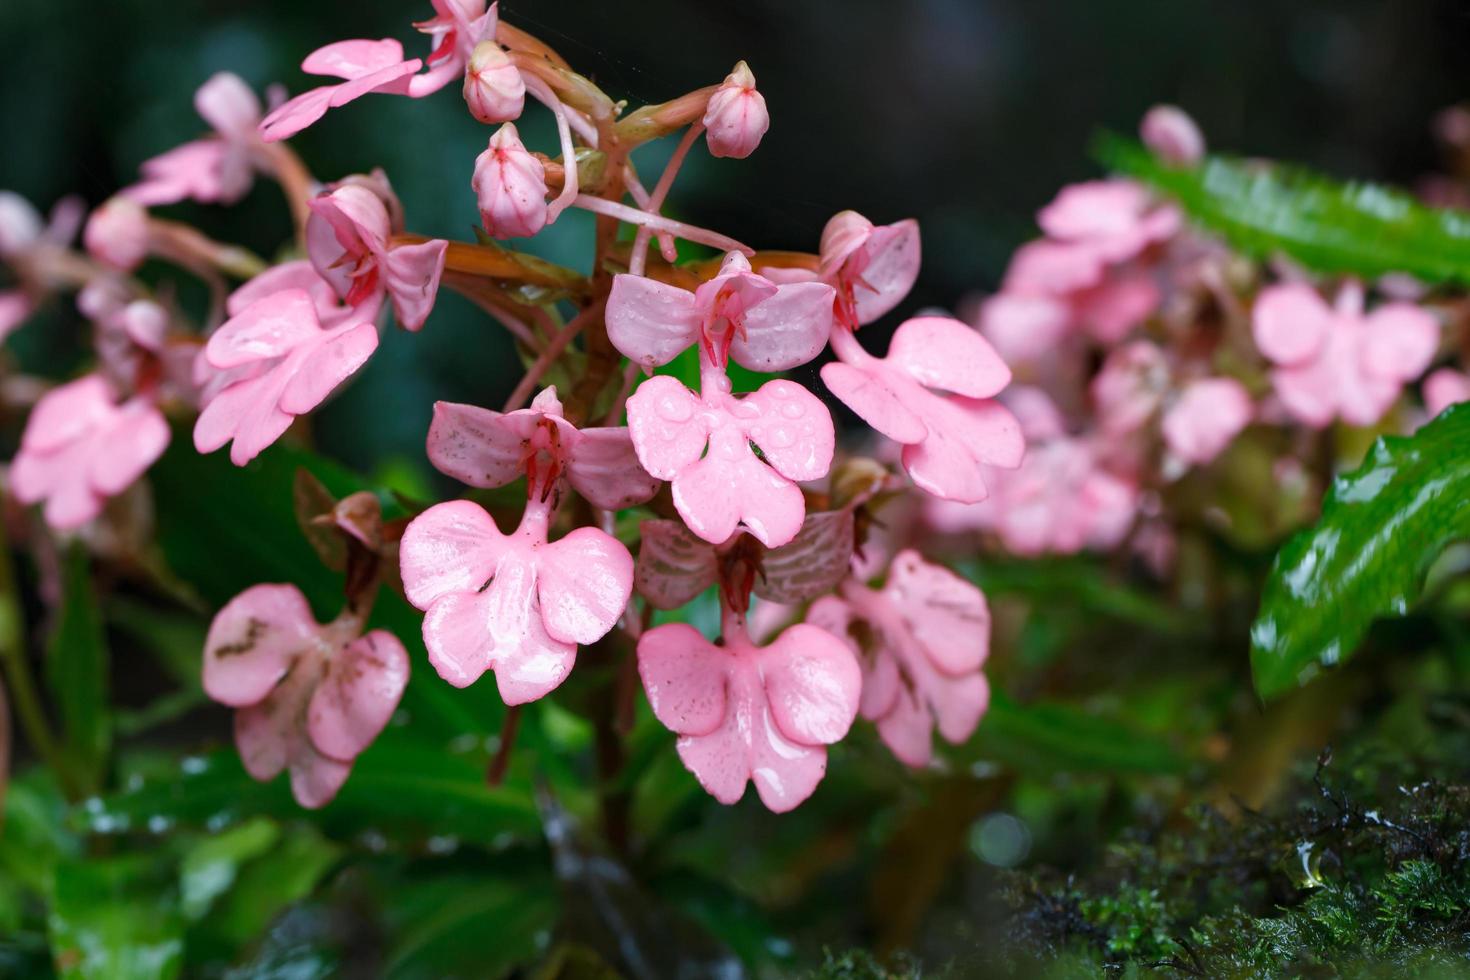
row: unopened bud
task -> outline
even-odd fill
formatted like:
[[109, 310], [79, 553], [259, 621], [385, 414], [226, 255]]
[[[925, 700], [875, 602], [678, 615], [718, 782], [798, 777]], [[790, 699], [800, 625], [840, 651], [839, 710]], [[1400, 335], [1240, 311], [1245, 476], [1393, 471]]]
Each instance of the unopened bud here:
[[131, 270], [140, 265], [148, 253], [149, 233], [147, 212], [142, 206], [124, 197], [115, 196], [93, 211], [85, 227], [83, 238], [88, 252], [101, 261], [122, 270]]
[[528, 237], [540, 231], [547, 221], [545, 166], [520, 142], [515, 124], [507, 122], [490, 138], [487, 149], [477, 157], [472, 181], [485, 229], [493, 238]]
[[463, 91], [464, 98], [471, 113], [478, 121], [489, 124], [505, 122], [518, 118], [524, 109], [525, 85], [519, 71], [505, 51], [493, 40], [481, 41], [474, 49], [466, 70]]
[[1205, 151], [1205, 142], [1201, 131], [1193, 119], [1180, 108], [1170, 105], [1156, 105], [1147, 112], [1140, 125], [1140, 134], [1145, 145], [1167, 163], [1178, 165], [1193, 165], [1203, 158]]
[[713, 156], [722, 157], [744, 158], [754, 151], [769, 127], [769, 117], [764, 97], [757, 91], [754, 76], [743, 60], [733, 70], [710, 98], [703, 119], [708, 147]]

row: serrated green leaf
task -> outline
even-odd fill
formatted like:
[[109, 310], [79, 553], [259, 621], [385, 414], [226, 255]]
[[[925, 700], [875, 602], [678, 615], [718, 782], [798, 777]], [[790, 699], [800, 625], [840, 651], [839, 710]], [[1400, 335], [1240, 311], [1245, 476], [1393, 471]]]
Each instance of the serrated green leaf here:
[[48, 684], [58, 709], [64, 738], [63, 752], [88, 789], [99, 785], [111, 743], [111, 716], [108, 693], [109, 659], [101, 615], [94, 592], [86, 552], [80, 546], [70, 549], [64, 563], [62, 604], [57, 626], [49, 642], [46, 666]]
[[1379, 439], [1360, 468], [1335, 480], [1316, 525], [1292, 538], [1279, 552], [1263, 593], [1260, 611], [1252, 629], [1251, 665], [1256, 688], [1263, 699], [1277, 696], [1352, 655], [1375, 618], [1403, 615], [1419, 594], [1431, 562], [1451, 543], [1470, 533], [1470, 406], [1455, 406], [1411, 436]]
[[1301, 168], [1212, 155], [1196, 166], [1180, 167], [1164, 163], [1135, 141], [1106, 134], [1097, 141], [1096, 156], [1108, 168], [1148, 184], [1176, 200], [1198, 224], [1225, 237], [1236, 250], [1263, 258], [1281, 252], [1312, 268], [1326, 272], [1375, 277], [1390, 273], [1408, 273], [1428, 282], [1470, 283], [1470, 212], [1426, 207], [1404, 192], [1371, 183], [1337, 181]]

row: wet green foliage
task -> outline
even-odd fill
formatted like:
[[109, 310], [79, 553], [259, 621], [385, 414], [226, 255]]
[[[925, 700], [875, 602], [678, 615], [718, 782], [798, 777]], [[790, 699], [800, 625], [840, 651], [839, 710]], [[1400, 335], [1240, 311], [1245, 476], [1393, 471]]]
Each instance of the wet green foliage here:
[[1153, 156], [1136, 142], [1107, 134], [1096, 141], [1095, 154], [1108, 169], [1141, 180], [1176, 200], [1200, 226], [1225, 238], [1239, 252], [1264, 259], [1283, 253], [1316, 270], [1373, 277], [1391, 273], [1408, 273], [1429, 282], [1470, 283], [1470, 215], [1458, 210], [1429, 208], [1402, 190], [1369, 183], [1337, 181], [1300, 167], [1211, 155], [1195, 167], [1172, 166]]

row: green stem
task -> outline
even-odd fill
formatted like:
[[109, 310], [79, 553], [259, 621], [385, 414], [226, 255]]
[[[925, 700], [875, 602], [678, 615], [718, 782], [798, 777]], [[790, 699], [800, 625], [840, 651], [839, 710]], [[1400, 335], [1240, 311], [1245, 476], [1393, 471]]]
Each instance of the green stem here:
[[0, 520], [0, 660], [3, 664], [16, 716], [29, 742], [44, 764], [53, 770], [69, 798], [80, 797], [80, 784], [71, 770], [47, 721], [33, 676], [25, 655], [23, 614], [17, 592], [4, 523]]

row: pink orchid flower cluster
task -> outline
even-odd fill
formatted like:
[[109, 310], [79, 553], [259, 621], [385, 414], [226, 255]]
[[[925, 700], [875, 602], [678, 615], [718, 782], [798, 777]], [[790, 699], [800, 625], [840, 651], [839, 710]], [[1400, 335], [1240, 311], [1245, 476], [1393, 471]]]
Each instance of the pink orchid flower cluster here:
[[[1412, 300], [1423, 292], [1396, 276], [1378, 284], [1379, 301], [1368, 303], [1364, 283], [1318, 283], [1284, 262], [1261, 270], [1186, 227], [1179, 210], [1130, 180], [1106, 179], [1066, 187], [1036, 217], [1044, 237], [1023, 245], [1013, 256], [999, 291], [979, 304], [973, 321], [1018, 377], [999, 397], [1020, 421], [1029, 448], [1020, 468], [987, 474], [995, 485], [984, 502], [930, 501], [917, 518], [921, 527], [954, 543], [980, 534], [1010, 553], [1027, 556], [1132, 547], [1157, 567], [1167, 565], [1173, 546], [1167, 505], [1175, 486], [1194, 473], [1209, 474], [1233, 444], [1252, 430], [1292, 429], [1300, 439], [1335, 425], [1393, 430], [1411, 427], [1470, 395], [1470, 376], [1452, 365], [1425, 374], [1441, 354], [1444, 314]], [[1171, 165], [1192, 166], [1202, 159], [1205, 143], [1196, 124], [1179, 109], [1161, 105], [1144, 117], [1140, 135], [1157, 156]], [[1422, 412], [1401, 395], [1422, 379]], [[1279, 459], [1282, 469], [1302, 464], [1295, 451]]]
[[[143, 163], [139, 178], [89, 214], [64, 201], [48, 229], [22, 200], [0, 195], [0, 253], [17, 283], [0, 296], [0, 327], [10, 331], [42, 305], [70, 291], [94, 329], [96, 368], [38, 397], [8, 476], [10, 495], [41, 510], [53, 531], [71, 532], [111, 521], [109, 500], [132, 491], [171, 441], [171, 419], [192, 424], [193, 447], [245, 467], [330, 398], [376, 353], [384, 329], [428, 330], [440, 289], [462, 293], [512, 336], [528, 368], [501, 410], [438, 401], [425, 440], [429, 464], [476, 493], [523, 484], [520, 515], [485, 508], [483, 495], [425, 505], [388, 522], [369, 493], [321, 504], [307, 535], [345, 580], [344, 606], [324, 626], [293, 583], [251, 586], [218, 612], [205, 644], [203, 689], [235, 712], [235, 739], [247, 772], [263, 781], [285, 771], [302, 806], [322, 807], [339, 792], [356, 758], [389, 726], [415, 665], [401, 638], [366, 625], [376, 597], [387, 586], [420, 610], [430, 673], [459, 688], [493, 679], [508, 710], [506, 750], [517, 710], [558, 690], [583, 658], [616, 665], [675, 737], [679, 758], [714, 798], [733, 804], [751, 781], [769, 809], [788, 811], [816, 790], [828, 753], [862, 715], [903, 764], [930, 765], [934, 733], [954, 743], [970, 737], [986, 708], [989, 614], [979, 589], [913, 550], [870, 540], [871, 509], [906, 492], [969, 505], [985, 500], [1025, 453], [1022, 422], [1001, 402], [1012, 372], [981, 332], [950, 316], [924, 315], [903, 322], [880, 357], [857, 334], [903, 302], [920, 270], [919, 228], [912, 219], [880, 226], [849, 210], [830, 219], [814, 252], [764, 251], [662, 214], [682, 165], [700, 143], [713, 158], [748, 157], [771, 125], [765, 98], [744, 61], [713, 85], [631, 112], [484, 0], [430, 0], [426, 55], [407, 58], [398, 39], [335, 41], [307, 56], [301, 69], [331, 80], [294, 97], [262, 100], [235, 75], [216, 74], [195, 95], [208, 134]], [[490, 125], [484, 150], [465, 170], [485, 235], [473, 243], [418, 236], [382, 172], [318, 181], [285, 140], [367, 94], [424, 98], [459, 84], [470, 125]], [[237, 204], [260, 178], [280, 185], [297, 232], [276, 265], [159, 213], [177, 202]], [[573, 206], [596, 216], [589, 276], [487, 241], [535, 236]], [[857, 456], [858, 440], [838, 442], [834, 401], [871, 425], [894, 468]], [[688, 606], [710, 590], [720, 597], [719, 635], [653, 617]], [[546, 152], [526, 147], [517, 128], [530, 98], [550, 113], [558, 136]], [[159, 270], [197, 277], [211, 297], [203, 315], [180, 307]], [[639, 178], [639, 148], [668, 137], [675, 149], [656, 180]], [[818, 360], [829, 399], [785, 374]], [[699, 369], [688, 387], [668, 367], [691, 348]], [[716, 252], [711, 259], [676, 262], [679, 239]], [[737, 392], [730, 362], [766, 379]]]

